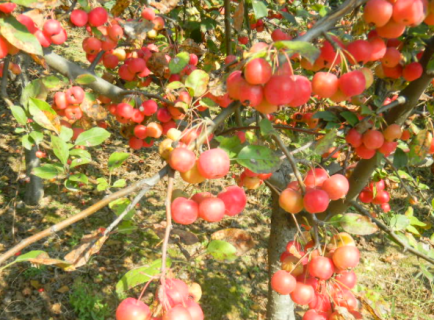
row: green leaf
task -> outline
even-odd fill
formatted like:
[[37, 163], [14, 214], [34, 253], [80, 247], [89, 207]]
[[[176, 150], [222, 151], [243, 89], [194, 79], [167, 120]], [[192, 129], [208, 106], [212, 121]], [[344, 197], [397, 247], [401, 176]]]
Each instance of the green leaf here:
[[89, 147], [90, 146], [96, 146], [102, 143], [107, 139], [109, 138], [111, 134], [106, 130], [102, 128], [98, 127], [95, 127], [80, 134], [75, 142], [75, 145], [81, 145]]
[[64, 169], [60, 166], [55, 164], [45, 164], [40, 167], [35, 168], [32, 170], [32, 174], [39, 177], [43, 179], [52, 179], [64, 173]]
[[32, 54], [39, 55], [43, 55], [42, 48], [37, 38], [32, 34], [28, 30], [25, 26], [16, 20], [16, 18], [11, 15], [8, 15], [0, 20], [0, 33], [6, 40], [12, 44], [17, 48], [27, 53]]
[[194, 70], [187, 78], [184, 85], [190, 88], [194, 91], [194, 97], [198, 97], [202, 95], [206, 92], [209, 81], [209, 75], [205, 71], [199, 70]]
[[403, 215], [395, 215], [391, 218], [390, 223], [390, 225], [394, 231], [400, 231], [404, 230], [410, 225], [410, 221], [409, 218]]
[[29, 112], [32, 116], [34, 121], [38, 124], [44, 128], [55, 132], [58, 133], [57, 129], [56, 128], [51, 122], [47, 116], [47, 114], [56, 114], [56, 112], [44, 101], [33, 98], [30, 98], [29, 103]]
[[257, 173], [268, 173], [273, 172], [279, 168], [281, 163], [279, 156], [273, 151], [267, 147], [263, 146], [249, 145], [242, 148], [238, 155], [237, 159], [236, 159], [239, 164]]
[[97, 181], [98, 185], [97, 183], [97, 190], [100, 191], [104, 191], [108, 189], [109, 187], [109, 185], [107, 179], [103, 178], [98, 178]]
[[406, 153], [400, 148], [397, 148], [394, 154], [393, 164], [397, 169], [402, 168], [406, 166], [408, 162], [408, 158]]
[[263, 118], [260, 122], [259, 124], [260, 130], [262, 136], [267, 136], [273, 132], [274, 130], [274, 129], [271, 122], [266, 118]]
[[238, 154], [243, 147], [243, 146], [240, 142], [239, 138], [237, 136], [227, 137], [219, 136], [214, 138], [220, 143], [219, 148], [223, 149], [226, 153], [228, 153], [230, 159], [232, 159], [236, 158]]
[[333, 113], [328, 111], [319, 111], [321, 112], [317, 112], [311, 117], [313, 118], [324, 119], [322, 120], [334, 122], [339, 122], [339, 118]]
[[343, 215], [339, 222], [342, 228], [347, 232], [351, 234], [360, 235], [369, 235], [374, 233], [378, 231], [377, 225], [371, 221], [368, 217], [361, 215], [353, 213], [348, 213]]
[[319, 140], [317, 142], [314, 149], [315, 153], [319, 155], [322, 155], [327, 152], [332, 147], [335, 140], [337, 136], [338, 131], [335, 129], [331, 129], [325, 136]]
[[126, 180], [124, 179], [120, 179], [118, 180], [115, 182], [114, 182], [112, 187], [117, 188], [122, 188], [126, 186]]
[[426, 157], [429, 152], [431, 146], [432, 138], [432, 133], [425, 129], [419, 132], [412, 140], [409, 146], [410, 147], [410, 151], [408, 154], [410, 164], [416, 164], [421, 162]]
[[11, 106], [11, 110], [12, 114], [18, 123], [22, 125], [26, 125], [27, 123], [27, 119], [28, 119], [24, 110], [22, 107], [14, 105], [15, 106]]
[[[121, 198], [110, 202], [109, 207], [114, 211], [116, 215], [120, 216], [131, 202], [128, 198]], [[128, 214], [122, 219], [125, 220], [131, 220], [135, 213], [135, 210], [133, 209], [128, 212]]]
[[73, 149], [69, 151], [70, 155], [70, 156], [74, 156], [82, 158], [91, 160], [91, 155], [87, 150], [77, 149]]
[[424, 264], [420, 264], [419, 266], [422, 273], [430, 282], [433, 282], [434, 280], [434, 275], [430, 272], [429, 271]]
[[66, 142], [69, 142], [73, 136], [73, 131], [72, 129], [65, 126], [61, 126], [59, 137], [61, 139]]
[[190, 56], [189, 53], [185, 52], [179, 52], [175, 57], [170, 60], [169, 65], [169, 69], [172, 75], [173, 74], [177, 74], [181, 72], [188, 64], [190, 60]]
[[295, 25], [298, 25], [298, 23], [295, 18], [294, 15], [290, 14], [287, 12], [283, 11], [279, 11], [280, 15], [281, 13], [283, 17], [289, 22]]
[[85, 158], [76, 158], [78, 159], [73, 159], [71, 162], [70, 166], [68, 167], [71, 169], [78, 166], [86, 164], [91, 162], [91, 159]]
[[219, 106], [215, 101], [207, 97], [204, 97], [200, 99], [199, 102], [200, 105], [211, 109], [216, 108], [220, 107]]
[[[151, 280], [151, 277], [159, 274], [161, 270], [162, 265], [162, 261], [159, 259], [150, 264], [149, 266], [146, 266], [135, 269], [129, 271], [124, 275], [122, 277], [116, 285], [116, 294], [121, 295], [126, 291], [136, 286], [146, 283]], [[168, 269], [171, 265], [171, 260], [167, 258], [166, 262], [166, 266]]]
[[257, 0], [253, 0], [252, 3], [252, 5], [255, 16], [256, 19], [260, 19], [267, 16], [268, 14], [268, 10], [266, 4], [264, 4], [264, 2]]
[[178, 89], [183, 88], [185, 87], [183, 83], [179, 81], [174, 81], [170, 83], [166, 86], [166, 90], [174, 90]]
[[25, 135], [21, 138], [21, 140], [22, 144], [25, 149], [30, 150], [31, 150], [34, 143], [33, 140], [29, 137], [31, 136], [27, 134]]
[[30, 259], [34, 259], [41, 255], [47, 255], [47, 253], [43, 251], [39, 250], [34, 250], [18, 256], [14, 261], [0, 268], [0, 272], [8, 267], [13, 265], [18, 262], [24, 262], [29, 260]]
[[406, 232], [407, 231], [417, 236], [421, 236], [420, 232], [413, 226], [409, 225], [411, 226], [407, 226], [406, 228]]
[[30, 134], [30, 136], [34, 142], [38, 145], [42, 142], [43, 138], [43, 133], [42, 133], [38, 131], [32, 131]]
[[77, 84], [86, 85], [95, 82], [96, 80], [95, 76], [94, 76], [90, 74], [83, 74], [76, 77], [75, 81]]
[[44, 9], [48, 7], [58, 6], [58, 2], [56, 1], [51, 1], [31, 0], [13, 0], [10, 2], [16, 3], [16, 4], [31, 8]]
[[88, 179], [86, 175], [82, 173], [78, 173], [70, 176], [65, 180], [64, 185], [68, 190], [74, 191], [78, 191], [82, 188], [82, 184], [88, 184]]
[[283, 48], [287, 49], [288, 53], [290, 56], [297, 53], [308, 60], [310, 61], [308, 62], [314, 63], [317, 58], [318, 58], [320, 54], [320, 50], [315, 46], [312, 44], [308, 42], [300, 41], [278, 41], [274, 43], [274, 45], [278, 50]]
[[411, 225], [416, 226], [422, 227], [423, 228], [427, 227], [427, 224], [421, 221], [416, 217], [414, 216], [410, 216], [409, 218], [408, 216]]
[[132, 234], [134, 230], [136, 230], [139, 228], [135, 225], [134, 225], [133, 221], [122, 221], [119, 225], [117, 229], [117, 232], [125, 234]]
[[67, 145], [65, 141], [64, 141], [60, 138], [56, 136], [52, 135], [51, 138], [51, 145], [53, 149], [53, 151], [56, 156], [61, 162], [64, 166], [65, 164], [66, 166], [69, 155], [69, 150]]
[[108, 166], [110, 171], [114, 170], [114, 169], [118, 168], [128, 159], [130, 155], [129, 153], [115, 152], [111, 154], [108, 161]]
[[359, 119], [358, 119], [357, 115], [352, 112], [346, 111], [342, 112], [341, 111], [340, 116], [341, 116], [353, 127], [359, 123]]
[[35, 79], [22, 90], [20, 101], [20, 104], [26, 108], [27, 108], [28, 103], [30, 98], [38, 98], [44, 100], [46, 99], [48, 92], [47, 90], [40, 79]]
[[53, 90], [58, 89], [64, 85], [64, 82], [56, 76], [51, 75], [41, 79], [42, 81], [42, 82], [46, 88], [51, 89]]
[[237, 258], [236, 253], [237, 251], [235, 247], [231, 244], [225, 241], [218, 240], [214, 240], [209, 243], [209, 244], [207, 248], [207, 253], [211, 255], [217, 260], [223, 261], [225, 260], [232, 261], [236, 259]]

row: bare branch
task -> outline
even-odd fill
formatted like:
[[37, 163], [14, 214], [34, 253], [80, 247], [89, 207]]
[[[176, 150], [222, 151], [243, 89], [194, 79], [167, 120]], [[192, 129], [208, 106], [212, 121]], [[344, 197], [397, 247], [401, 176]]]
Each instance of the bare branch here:
[[225, 33], [225, 35], [226, 55], [231, 55], [232, 50], [231, 41], [231, 31], [230, 12], [230, 0], [224, 0], [224, 8], [225, 12], [224, 13]]

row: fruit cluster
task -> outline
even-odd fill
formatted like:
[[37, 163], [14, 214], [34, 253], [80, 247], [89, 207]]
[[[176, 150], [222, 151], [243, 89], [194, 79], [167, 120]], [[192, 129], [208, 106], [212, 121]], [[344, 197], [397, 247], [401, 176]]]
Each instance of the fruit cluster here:
[[372, 182], [367, 186], [363, 189], [359, 195], [359, 200], [364, 203], [371, 203], [375, 205], [380, 205], [383, 211], [386, 212], [390, 211], [390, 207], [389, 203], [390, 199], [390, 195], [388, 191], [385, 190], [386, 185], [383, 179], [376, 182]]
[[84, 90], [78, 86], [74, 86], [64, 91], [60, 91], [55, 93], [54, 98], [54, 102], [52, 106], [59, 116], [65, 116], [69, 120], [76, 121], [82, 118], [83, 112], [80, 106], [84, 100], [85, 94]]
[[[245, 193], [243, 189], [237, 186], [230, 186], [224, 191], [215, 196], [208, 192], [203, 192], [195, 194], [190, 200], [185, 197], [178, 197], [172, 202], [171, 209], [172, 218], [177, 223], [186, 225], [194, 223], [199, 217], [209, 222], [217, 222], [223, 219], [224, 215], [234, 216], [242, 212], [245, 206], [247, 201]], [[229, 157], [225, 151], [219, 148], [211, 149], [200, 154], [197, 160], [195, 153], [184, 146], [181, 146], [169, 151], [167, 158], [168, 164], [175, 170], [179, 171], [183, 180], [190, 183], [199, 183], [207, 179], [214, 179], [223, 178], [229, 172], [230, 162]]]
[[158, 312], [158, 315], [153, 316], [151, 310], [148, 305], [139, 300], [132, 298], [124, 299], [119, 305], [116, 311], [116, 320], [135, 320], [139, 319], [170, 320], [204, 320], [204, 314], [198, 302], [201, 296], [201, 289], [197, 290], [194, 284], [190, 287], [182, 280], [174, 278], [165, 279], [165, 284], [160, 286], [158, 290], [158, 297], [159, 303], [163, 306], [162, 311]]
[[352, 269], [358, 265], [360, 258], [360, 254], [351, 236], [346, 233], [340, 233], [333, 236], [326, 248], [325, 255], [321, 255], [322, 250], [313, 248], [313, 241], [309, 241], [304, 247], [297, 241], [290, 241], [281, 256], [281, 270], [274, 273], [271, 279], [271, 285], [272, 289], [282, 295], [290, 295], [292, 300], [298, 305], [308, 305], [309, 309], [303, 316], [303, 320], [336, 320], [341, 319], [340, 308], [345, 308], [357, 319], [363, 319], [358, 311], [358, 302], [351, 290], [355, 287], [358, 278]]
[[290, 182], [285, 190], [283, 190], [279, 198], [279, 203], [282, 208], [289, 213], [296, 214], [300, 212], [304, 209], [311, 214], [321, 213], [326, 211], [329, 205], [330, 200], [337, 200], [345, 197], [349, 189], [349, 183], [347, 178], [340, 174], [335, 174], [329, 177], [327, 171], [321, 168], [316, 168], [308, 171], [305, 177], [304, 184], [306, 188], [306, 192], [303, 197], [297, 181]]
[[395, 140], [401, 139], [402, 134], [402, 130], [400, 126], [396, 124], [392, 124], [387, 127], [383, 132], [373, 129], [371, 129], [363, 133], [358, 132], [355, 128], [349, 130], [346, 136], [346, 140], [351, 146], [355, 148], [355, 151], [358, 156], [363, 159], [371, 159], [375, 155], [377, 150], [381, 153], [386, 157], [396, 150], [398, 144]]

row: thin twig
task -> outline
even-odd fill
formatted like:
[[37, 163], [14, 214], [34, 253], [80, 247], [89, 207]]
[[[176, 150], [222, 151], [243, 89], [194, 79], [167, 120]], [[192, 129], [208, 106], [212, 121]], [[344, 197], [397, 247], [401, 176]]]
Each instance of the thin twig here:
[[407, 101], [406, 97], [402, 96], [399, 96], [397, 99], [386, 105], [380, 108], [376, 111], [376, 114], [380, 114], [393, 108], [397, 106], [405, 104]]
[[171, 168], [168, 175], [168, 184], [165, 207], [166, 205], [166, 223], [165, 234], [163, 242], [162, 251], [162, 260], [161, 273], [161, 277], [160, 277], [163, 290], [165, 289], [166, 263], [167, 257], [167, 250], [170, 236], [170, 232], [172, 227], [171, 210], [171, 203], [173, 188], [174, 179], [174, 175], [175, 171], [174, 172]]
[[11, 56], [9, 55], [8, 54], [4, 60], [3, 69], [3, 75], [1, 81], [1, 87], [0, 92], [2, 97], [6, 104], [10, 107], [14, 105], [12, 101], [9, 99], [7, 91], [9, 67]]
[[375, 218], [361, 205], [355, 201], [351, 201], [351, 205], [357, 209], [360, 213], [370, 218], [382, 231], [386, 233], [392, 238], [400, 245], [404, 248], [404, 252], [407, 251], [431, 263], [432, 264], [434, 264], [434, 259], [431, 258], [423, 254], [409, 246], [399, 238], [397, 234], [394, 233], [391, 229]]
[[397, 169], [393, 164], [388, 158], [384, 156], [384, 158], [388, 164], [392, 169], [393, 170], [400, 181], [402, 185], [409, 195], [415, 198], [414, 195], [407, 184], [406, 184], [400, 176]]
[[296, 161], [293, 156], [286, 147], [284, 143], [278, 134], [272, 132], [271, 136], [276, 142], [280, 148], [286, 156], [290, 164], [295, 175], [301, 190], [304, 195], [305, 191], [305, 187], [300, 171], [299, 171], [297, 166]]
[[93, 61], [92, 62], [88, 69], [89, 72], [94, 73], [95, 69], [97, 65], [98, 64], [105, 53], [104, 49], [103, 51], [102, 49], [97, 55]]
[[153, 94], [138, 90], [129, 90], [122, 92], [121, 96], [122, 95], [132, 95], [139, 94], [144, 96], [148, 98], [156, 99], [166, 104], [174, 106], [172, 105], [176, 104], [172, 101], [168, 100], [157, 94]]

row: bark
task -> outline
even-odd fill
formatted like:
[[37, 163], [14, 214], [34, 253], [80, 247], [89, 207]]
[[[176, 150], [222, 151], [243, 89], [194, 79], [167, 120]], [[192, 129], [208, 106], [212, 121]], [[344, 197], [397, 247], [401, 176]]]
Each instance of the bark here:
[[30, 181], [26, 185], [25, 195], [24, 200], [27, 205], [37, 205], [42, 198], [44, 194], [43, 185], [43, 180], [40, 178], [32, 174], [31, 173], [33, 169], [40, 166], [40, 162], [36, 155], [37, 147], [33, 146], [31, 150], [25, 149], [26, 174]]
[[[272, 211], [271, 226], [268, 251], [269, 280], [276, 271], [280, 270], [280, 255], [285, 250], [287, 242], [293, 239], [297, 230], [289, 219], [290, 215], [280, 208], [277, 195], [273, 192], [272, 199]], [[281, 295], [272, 290], [269, 282], [267, 313], [267, 320], [295, 320], [294, 305], [289, 295]]]

